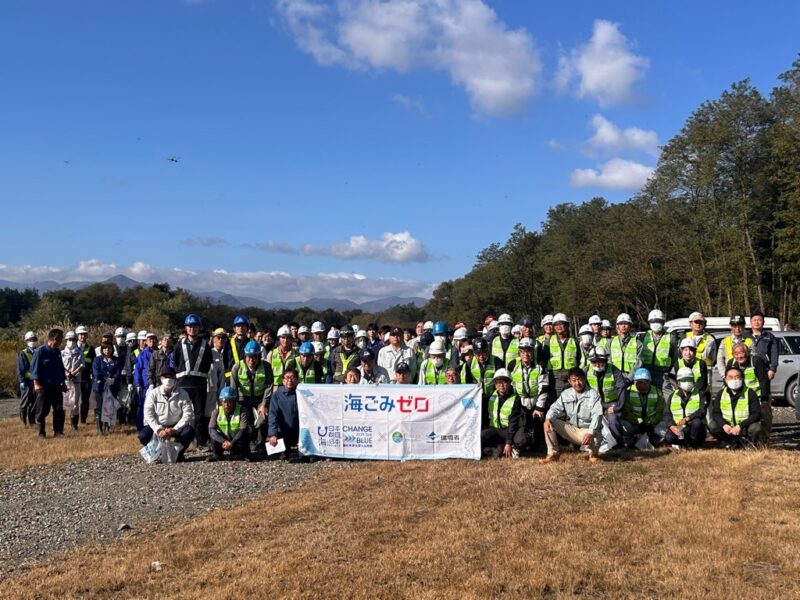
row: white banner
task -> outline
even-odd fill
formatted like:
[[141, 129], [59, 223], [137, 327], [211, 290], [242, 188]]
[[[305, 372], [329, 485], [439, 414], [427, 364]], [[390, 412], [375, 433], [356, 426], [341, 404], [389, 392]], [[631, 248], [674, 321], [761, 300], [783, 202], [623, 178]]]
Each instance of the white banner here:
[[302, 454], [338, 458], [392, 460], [458, 458], [480, 460], [481, 392], [475, 385], [448, 385], [426, 386], [398, 385], [323, 385], [299, 384], [297, 393], [300, 431], [299, 449]]

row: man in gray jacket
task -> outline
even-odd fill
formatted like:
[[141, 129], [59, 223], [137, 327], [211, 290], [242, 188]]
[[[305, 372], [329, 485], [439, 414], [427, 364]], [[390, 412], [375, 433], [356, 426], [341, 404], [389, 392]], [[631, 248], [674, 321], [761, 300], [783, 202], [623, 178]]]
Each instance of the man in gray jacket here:
[[568, 370], [568, 386], [547, 411], [544, 427], [548, 456], [540, 461], [546, 463], [557, 461], [560, 456], [557, 436], [559, 435], [572, 443], [589, 447], [589, 463], [597, 463], [600, 459], [598, 453], [601, 438], [603, 409], [600, 396], [597, 391], [587, 386], [585, 373], [579, 366]]

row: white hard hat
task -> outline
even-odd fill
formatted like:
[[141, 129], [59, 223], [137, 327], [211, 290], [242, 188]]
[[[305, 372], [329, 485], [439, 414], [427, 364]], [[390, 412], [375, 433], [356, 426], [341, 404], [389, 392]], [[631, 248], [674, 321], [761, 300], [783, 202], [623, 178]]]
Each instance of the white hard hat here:
[[534, 340], [529, 337], [525, 337], [520, 340], [518, 345], [519, 349], [527, 348], [532, 350], [535, 346]]
[[510, 381], [511, 377], [507, 369], [503, 368], [499, 368], [495, 373], [493, 377], [493, 380], [500, 379], [505, 379]]
[[453, 335], [453, 339], [457, 341], [467, 339], [467, 329], [464, 327], [459, 327], [459, 328], [455, 330]]
[[289, 326], [287, 325], [283, 325], [278, 329], [277, 333], [277, 337], [291, 337], [291, 330]]
[[695, 349], [697, 348], [697, 344], [694, 338], [685, 337], [680, 341], [679, 348], [682, 349], [688, 347]]
[[541, 321], [541, 326], [554, 323], [553, 322], [553, 315], [548, 314], [543, 317]]
[[611, 329], [612, 327], [612, 325], [610, 321], [609, 320], [603, 319], [601, 324], [601, 328], [606, 328]]
[[498, 329], [499, 325], [498, 321], [494, 320], [492, 320], [487, 327], [488, 331], [492, 331], [494, 329]]
[[138, 340], [146, 340], [147, 338], [147, 332], [146, 330], [142, 330], [138, 332], [137, 337]]
[[339, 331], [338, 329], [332, 328], [331, 328], [328, 333], [327, 335], [327, 339], [334, 339], [338, 340], [340, 336]]
[[32, 331], [29, 331], [25, 333], [24, 340], [26, 342], [33, 339], [33, 340], [37, 339], [37, 335]]
[[689, 322], [692, 322], [696, 320], [701, 320], [705, 322], [706, 320], [703, 314], [703, 313], [695, 311], [689, 315]]
[[602, 322], [600, 316], [595, 314], [596, 315], [593, 315], [589, 318], [588, 323], [590, 325], [600, 325]]
[[630, 316], [626, 313], [620, 313], [617, 318], [616, 321], [617, 324], [624, 323], [632, 324], [632, 320]]
[[423, 326], [423, 330], [426, 331], [432, 330], [433, 328], [433, 322], [431, 321], [426, 321]]
[[430, 355], [434, 354], [439, 355], [439, 354], [444, 355], [446, 351], [446, 348], [444, 342], [440, 340], [434, 340], [429, 347], [428, 353]]
[[512, 318], [509, 314], [505, 313], [501, 314], [497, 321], [500, 324], [506, 323], [513, 324], [513, 320]]
[[68, 331], [65, 336], [66, 341], [67, 340], [74, 339], [77, 337], [75, 332], [73, 331]]
[[353, 324], [352, 327], [353, 331], [357, 333], [357, 332], [361, 330], [360, 326], [356, 325], [358, 324]]
[[76, 335], [81, 334], [89, 334], [88, 330], [85, 326], [81, 325], [81, 326], [76, 327], [75, 331]]
[[648, 322], [659, 321], [665, 321], [665, 317], [663, 312], [659, 309], [651, 310], [648, 316]]
[[319, 321], [317, 321], [312, 324], [311, 329], [311, 333], [325, 333], [325, 327], [323, 323]]
[[146, 338], [154, 338], [158, 339], [158, 335], [154, 332], [147, 332]]
[[521, 331], [521, 326], [519, 325], [514, 325], [512, 328], [512, 335], [518, 335]]
[[568, 323], [569, 321], [567, 317], [564, 313], [556, 313], [553, 317], [553, 322], [554, 324], [559, 322]]
[[579, 335], [589, 334], [590, 336], [593, 333], [590, 325], [586, 324], [587, 325], [582, 325], [579, 330]]
[[314, 353], [323, 353], [324, 351], [324, 347], [323, 343], [318, 341], [313, 341], [312, 344], [314, 348]]
[[355, 335], [355, 338], [368, 338], [367, 332], [366, 331], [362, 329], [358, 329]]
[[309, 333], [309, 329], [307, 326], [303, 325], [298, 328], [298, 334], [303, 333]]
[[118, 327], [115, 331], [115, 337], [122, 337], [126, 336], [127, 332], [127, 330], [123, 327]]
[[137, 337], [136, 333], [132, 332], [131, 332], [126, 335], [126, 342], [133, 341], [134, 341], [138, 338]]
[[694, 375], [692, 369], [684, 366], [678, 369], [676, 376], [677, 380], [694, 380]]

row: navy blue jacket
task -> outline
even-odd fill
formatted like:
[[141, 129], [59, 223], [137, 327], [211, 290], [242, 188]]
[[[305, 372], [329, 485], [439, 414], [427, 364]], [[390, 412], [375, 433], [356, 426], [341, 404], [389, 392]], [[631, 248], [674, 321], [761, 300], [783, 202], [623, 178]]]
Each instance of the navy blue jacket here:
[[268, 417], [268, 437], [275, 436], [281, 438], [286, 437], [293, 438], [297, 438], [299, 434], [299, 421], [296, 390], [289, 392], [284, 386], [280, 386], [273, 394], [270, 403]]
[[106, 380], [110, 378], [114, 380], [110, 388], [111, 393], [117, 396], [120, 385], [120, 364], [118, 358], [112, 357], [107, 363], [102, 356], [96, 356], [92, 364], [93, 382], [92, 386], [96, 396], [102, 396]]
[[64, 367], [61, 356], [61, 350], [57, 348], [51, 348], [45, 343], [34, 351], [31, 363], [31, 367], [32, 379], [36, 381], [43, 386], [61, 386], [65, 381], [66, 377]]

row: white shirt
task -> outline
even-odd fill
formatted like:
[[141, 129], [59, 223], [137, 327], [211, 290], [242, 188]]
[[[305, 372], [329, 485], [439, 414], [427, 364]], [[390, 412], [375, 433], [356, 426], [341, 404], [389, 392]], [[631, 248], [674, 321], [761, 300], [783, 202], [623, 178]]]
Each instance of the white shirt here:
[[416, 368], [416, 361], [413, 350], [404, 344], [395, 349], [390, 344], [381, 348], [378, 353], [377, 361], [377, 365], [385, 369], [388, 373], [390, 381], [395, 382], [395, 369], [401, 362], [405, 362], [409, 366], [410, 372], [410, 381], [414, 380]]

